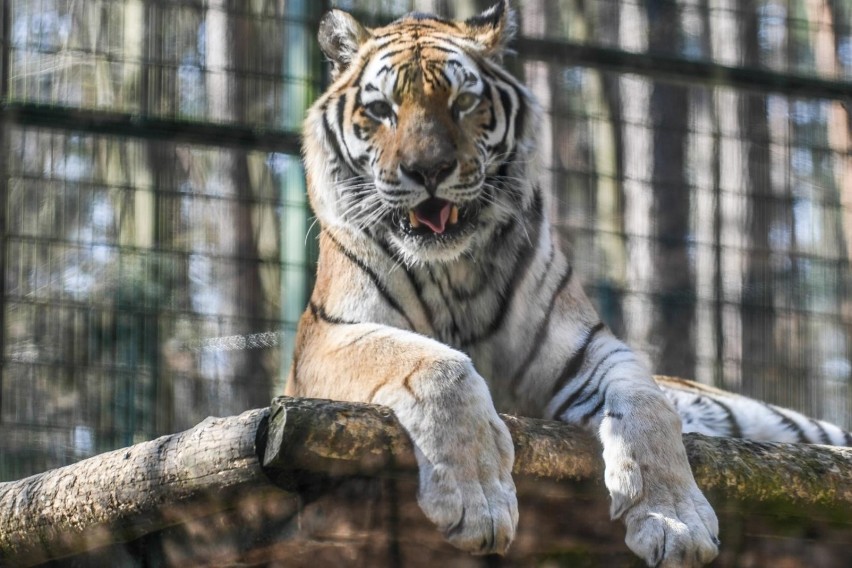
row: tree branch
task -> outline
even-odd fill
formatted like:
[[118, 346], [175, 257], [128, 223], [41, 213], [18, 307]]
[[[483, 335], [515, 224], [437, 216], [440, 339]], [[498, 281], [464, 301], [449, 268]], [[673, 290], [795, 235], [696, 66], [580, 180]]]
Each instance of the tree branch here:
[[[0, 566], [31, 565], [116, 542], [128, 541], [177, 522], [160, 514], [162, 506], [183, 502], [211, 494], [218, 495], [267, 483], [256, 455], [256, 439], [258, 428], [268, 415], [268, 409], [258, 409], [229, 418], [207, 418], [192, 429], [93, 457], [68, 466], [52, 470], [14, 482], [0, 483]], [[220, 507], [227, 507], [227, 498], [219, 499]]]
[[[191, 430], [109, 453], [18, 481], [0, 484], [0, 564], [25, 565], [72, 554], [109, 543], [130, 540], [178, 522], [158, 513], [165, 503], [174, 506], [209, 494], [217, 498], [205, 512], [230, 506], [227, 493], [267, 485], [270, 478], [292, 492], [303, 491], [311, 479], [356, 474], [377, 475], [389, 469], [414, 471], [416, 465], [409, 439], [388, 409], [370, 405], [284, 397], [275, 399], [271, 409], [254, 410], [235, 417], [206, 420]], [[704, 489], [718, 489], [729, 498], [752, 501], [758, 499], [797, 504], [852, 505], [852, 448], [764, 443], [687, 434], [684, 439], [697, 482]], [[567, 424], [503, 415], [516, 445], [515, 475], [555, 479], [599, 478], [603, 468], [598, 443], [585, 432]]]
[[[307, 399], [276, 398], [273, 402], [264, 465], [275, 469], [337, 474], [374, 473], [388, 467], [414, 469], [415, 461], [409, 439], [388, 409], [376, 406]], [[697, 482], [703, 490], [720, 489], [733, 500], [766, 500], [805, 505], [852, 505], [852, 448], [816, 445], [774, 443], [686, 434], [683, 441]], [[579, 427], [558, 422], [505, 415], [501, 415], [511, 432], [516, 452], [513, 474], [553, 479], [586, 479], [599, 477], [603, 471], [600, 447], [594, 438]]]

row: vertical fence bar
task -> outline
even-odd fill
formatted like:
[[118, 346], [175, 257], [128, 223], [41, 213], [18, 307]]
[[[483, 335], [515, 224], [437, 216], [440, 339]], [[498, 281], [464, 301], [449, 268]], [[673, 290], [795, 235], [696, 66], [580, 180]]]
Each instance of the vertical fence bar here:
[[[5, 357], [6, 353], [6, 313], [7, 235], [8, 185], [7, 157], [8, 143], [7, 138], [8, 122], [4, 112], [0, 116], [0, 424], [4, 423], [3, 402], [5, 385], [4, 380], [6, 365]], [[11, 47], [10, 34], [10, 0], [4, 0], [1, 5], [0, 20], [0, 105], [5, 105], [8, 100], [10, 51]]]

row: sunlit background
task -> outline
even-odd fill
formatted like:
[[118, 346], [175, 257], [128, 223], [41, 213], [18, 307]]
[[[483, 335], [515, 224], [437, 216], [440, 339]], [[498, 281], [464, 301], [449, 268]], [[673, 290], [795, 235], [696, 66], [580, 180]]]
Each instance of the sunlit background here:
[[[311, 287], [317, 232], [305, 199], [297, 133], [305, 110], [328, 82], [314, 38], [319, 17], [331, 4], [354, 10], [367, 22], [380, 23], [413, 9], [467, 17], [490, 5], [488, 1], [80, 0], [2, 0], [0, 36], [0, 260], [2, 267], [0, 325], [0, 480], [15, 479], [107, 450], [190, 427], [208, 415], [229, 415], [266, 404], [283, 389], [295, 325]], [[549, 118], [540, 136], [554, 218], [605, 321], [648, 359], [653, 369], [732, 389], [852, 427], [852, 329], [849, 258], [852, 251], [852, 0], [740, 0], [517, 1], [522, 34], [506, 64], [535, 90]]]

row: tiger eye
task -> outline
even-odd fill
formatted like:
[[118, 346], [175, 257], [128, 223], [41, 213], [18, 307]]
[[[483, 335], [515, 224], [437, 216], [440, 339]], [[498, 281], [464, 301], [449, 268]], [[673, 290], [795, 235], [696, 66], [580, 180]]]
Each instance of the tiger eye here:
[[454, 107], [457, 113], [462, 113], [471, 110], [479, 103], [480, 99], [476, 94], [468, 92], [459, 95], [454, 102]]
[[393, 110], [390, 104], [383, 100], [376, 100], [366, 105], [365, 109], [368, 115], [376, 120], [380, 121], [390, 117], [393, 115]]

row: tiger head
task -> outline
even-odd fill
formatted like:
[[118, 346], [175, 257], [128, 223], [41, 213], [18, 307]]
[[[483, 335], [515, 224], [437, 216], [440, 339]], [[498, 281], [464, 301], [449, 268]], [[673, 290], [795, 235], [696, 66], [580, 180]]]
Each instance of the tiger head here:
[[312, 206], [323, 225], [363, 231], [390, 244], [409, 264], [451, 260], [490, 240], [495, 232], [520, 218], [532, 199], [533, 134], [537, 128], [538, 110], [529, 92], [500, 65], [503, 53], [515, 30], [514, 15], [504, 0], [476, 17], [463, 21], [451, 21], [414, 12], [382, 28], [367, 29], [345, 12], [333, 10], [320, 21], [319, 45], [332, 63], [332, 85], [309, 111], [304, 130], [304, 152]]

